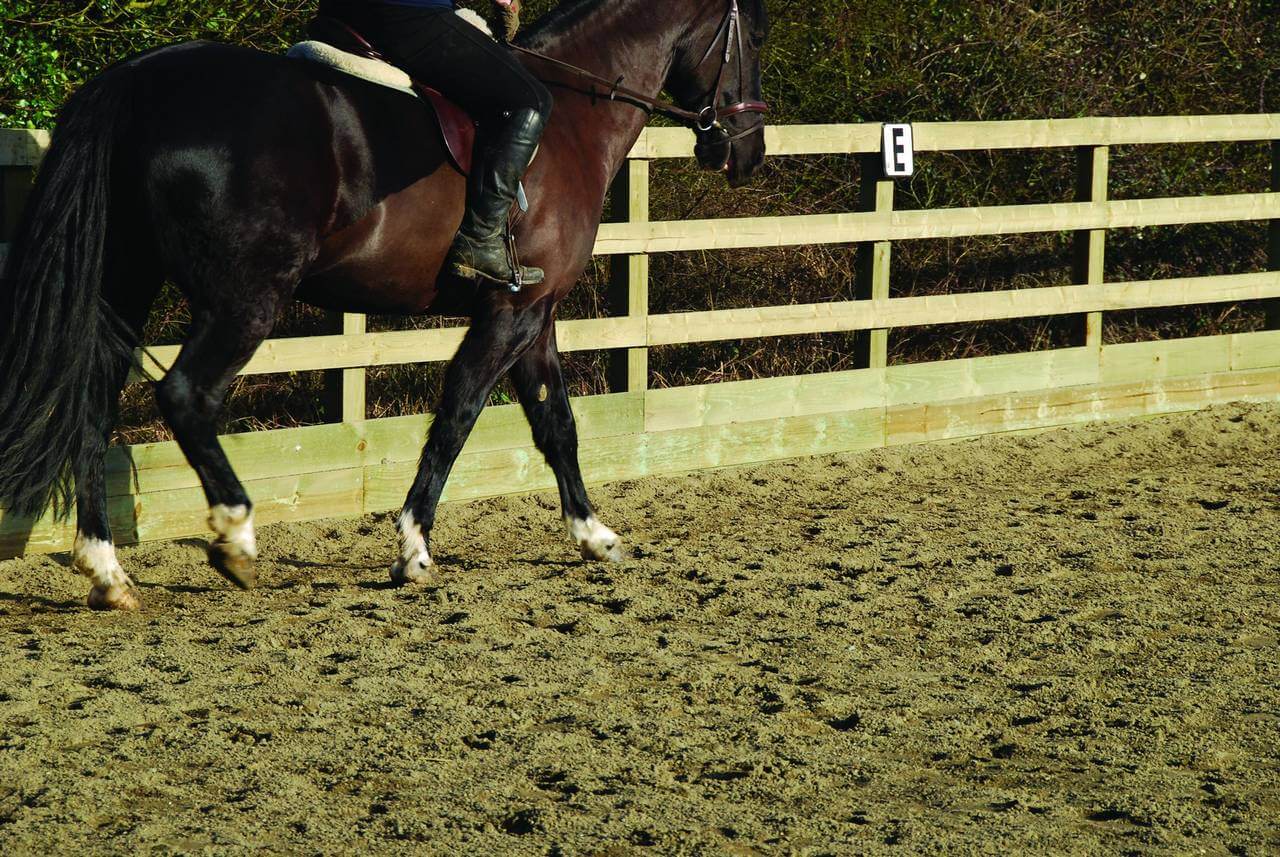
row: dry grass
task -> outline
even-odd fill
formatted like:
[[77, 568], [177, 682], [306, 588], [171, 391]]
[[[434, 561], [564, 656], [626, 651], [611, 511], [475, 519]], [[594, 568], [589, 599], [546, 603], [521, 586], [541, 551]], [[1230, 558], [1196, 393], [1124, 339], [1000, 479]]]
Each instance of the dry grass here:
[[[1143, 4], [1088, 0], [1002, 3], [870, 0], [858, 4], [769, 0], [774, 26], [765, 62], [766, 94], [778, 123], [955, 120], [1274, 111], [1273, 62], [1280, 44], [1272, 2], [1159, 1]], [[12, 0], [0, 4], [0, 46], [12, 60], [0, 73], [0, 124], [44, 123], [69, 90], [110, 59], [159, 43], [201, 35], [276, 50], [296, 36], [312, 7], [298, 0], [193, 0], [181, 4]], [[652, 259], [651, 309], [654, 313], [847, 299], [851, 297], [857, 251], [852, 247], [811, 247], [785, 250], [669, 254]], [[655, 165], [651, 211], [654, 220], [849, 211], [856, 203], [859, 170], [851, 157], [772, 158], [753, 189], [737, 192], [679, 162]], [[898, 296], [1058, 285], [1069, 281], [1070, 235], [909, 242], [894, 247], [893, 294]], [[1054, 201], [1073, 198], [1073, 152], [1060, 150], [928, 156], [916, 178], [900, 187], [896, 206], [903, 209]], [[1115, 198], [1231, 193], [1270, 189], [1270, 155], [1262, 145], [1119, 147], [1112, 152], [1111, 195]], [[1265, 230], [1257, 224], [1116, 231], [1109, 236], [1107, 278], [1125, 280], [1260, 270], [1265, 267]], [[651, 384], [662, 386], [849, 369], [854, 337], [826, 335], [653, 350]], [[894, 331], [889, 356], [898, 363], [1050, 348], [1073, 342], [1081, 327], [1077, 319], [1027, 320]], [[242, 380], [232, 389], [224, 431], [303, 424], [324, 420], [322, 372]], [[1106, 339], [1115, 342], [1258, 329], [1263, 317], [1257, 304], [1111, 314]], [[424, 412], [439, 394], [440, 366], [406, 366], [370, 370], [370, 417]], [[596, 261], [562, 309], [562, 318], [604, 315], [605, 261]], [[124, 401], [122, 440], [164, 437], [144, 389], [134, 389]], [[604, 357], [577, 353], [565, 361], [576, 394], [604, 391]], [[321, 312], [291, 307], [281, 319], [278, 335], [305, 335], [333, 330]], [[172, 300], [163, 303], [150, 329], [157, 341], [179, 337], [184, 309]], [[552, 0], [529, 0], [529, 18], [552, 6]], [[372, 319], [374, 330], [405, 322]]]

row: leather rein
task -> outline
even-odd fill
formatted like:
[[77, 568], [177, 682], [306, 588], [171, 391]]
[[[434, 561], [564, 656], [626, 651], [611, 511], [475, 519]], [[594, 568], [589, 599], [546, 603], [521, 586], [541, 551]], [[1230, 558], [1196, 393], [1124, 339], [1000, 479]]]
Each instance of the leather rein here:
[[716, 140], [716, 144], [728, 144], [765, 129], [763, 121], [755, 123], [747, 129], [731, 135], [720, 120], [747, 113], [761, 115], [769, 113], [769, 105], [763, 101], [741, 100], [733, 104], [718, 107], [715, 103], [722, 88], [726, 71], [734, 58], [736, 45], [740, 93], [743, 74], [743, 43], [742, 26], [738, 0], [729, 0], [729, 8], [711, 43], [699, 64], [706, 61], [716, 50], [722, 38], [724, 47], [720, 69], [708, 106], [697, 112], [684, 109], [673, 103], [631, 89], [623, 85], [621, 76], [612, 81], [580, 67], [533, 50], [509, 43], [508, 47], [514, 51], [558, 67], [593, 85], [591, 95], [595, 95], [594, 85], [605, 87], [611, 102], [621, 98], [635, 103], [651, 112], [660, 114], [686, 125], [700, 133], [720, 132], [722, 139]]

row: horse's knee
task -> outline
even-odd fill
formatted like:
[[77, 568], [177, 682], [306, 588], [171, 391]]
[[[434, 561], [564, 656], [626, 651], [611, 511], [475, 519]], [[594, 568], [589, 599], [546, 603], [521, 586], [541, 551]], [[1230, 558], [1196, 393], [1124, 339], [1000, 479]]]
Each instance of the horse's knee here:
[[162, 415], [172, 425], [187, 418], [197, 407], [197, 397], [189, 378], [179, 371], [171, 370], [155, 387], [155, 398]]

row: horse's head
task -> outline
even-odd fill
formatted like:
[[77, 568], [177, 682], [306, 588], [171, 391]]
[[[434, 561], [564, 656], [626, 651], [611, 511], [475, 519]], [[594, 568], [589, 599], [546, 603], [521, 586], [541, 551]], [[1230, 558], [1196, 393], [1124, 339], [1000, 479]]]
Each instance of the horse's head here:
[[760, 54], [770, 28], [764, 0], [710, 0], [696, 4], [707, 11], [705, 17], [694, 25], [676, 55], [667, 87], [683, 109], [702, 113], [698, 124], [696, 154], [703, 169], [725, 171], [731, 187], [745, 184], [763, 163], [765, 152], [763, 128], [766, 105], [762, 102]]

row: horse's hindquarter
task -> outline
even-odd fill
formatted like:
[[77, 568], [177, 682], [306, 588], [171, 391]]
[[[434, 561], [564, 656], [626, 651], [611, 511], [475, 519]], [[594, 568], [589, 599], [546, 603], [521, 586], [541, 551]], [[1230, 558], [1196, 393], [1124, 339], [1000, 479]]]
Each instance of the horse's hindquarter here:
[[254, 276], [276, 279], [299, 274], [316, 255], [322, 230], [332, 218], [339, 176], [333, 157], [333, 123], [317, 82], [300, 73], [296, 63], [277, 56], [210, 43], [188, 43], [154, 51], [129, 61], [135, 88], [135, 119], [121, 144], [122, 158], [132, 158], [157, 247], [168, 273], [181, 283], [198, 279], [245, 279], [226, 285], [243, 293]]
[[177, 279], [183, 278], [179, 265], [190, 261], [194, 235], [231, 271], [264, 271], [264, 247], [278, 248], [280, 274], [295, 260], [301, 299], [337, 309], [419, 313], [433, 301], [435, 275], [463, 210], [463, 180], [449, 166], [438, 133], [420, 102], [404, 94], [360, 81], [313, 63], [211, 43], [191, 43], [151, 52], [136, 59], [142, 101], [149, 107], [134, 144], [146, 153], [139, 169], [148, 189], [157, 240]]

